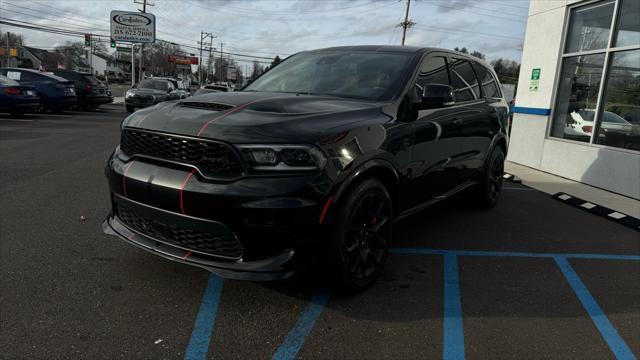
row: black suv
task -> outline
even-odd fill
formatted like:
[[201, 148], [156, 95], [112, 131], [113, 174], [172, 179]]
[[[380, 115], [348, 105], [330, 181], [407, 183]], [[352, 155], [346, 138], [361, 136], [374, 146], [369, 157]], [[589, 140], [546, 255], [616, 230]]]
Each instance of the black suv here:
[[123, 121], [120, 145], [111, 156], [106, 171], [111, 190], [112, 212], [102, 226], [105, 232], [164, 257], [204, 268], [222, 276], [236, 279], [269, 280], [288, 277], [317, 259], [330, 262], [327, 267], [346, 290], [364, 290], [379, 275], [387, 257], [394, 222], [465, 189], [484, 208], [494, 207], [500, 195], [508, 141], [506, 131], [508, 109], [493, 69], [483, 61], [463, 54], [440, 49], [387, 46], [357, 46], [324, 49], [295, 54], [264, 74], [240, 92], [214, 93], [138, 111]]
[[151, 106], [167, 100], [174, 100], [182, 98], [181, 92], [177, 87], [177, 82], [174, 80], [166, 78], [146, 78], [136, 84], [133, 88], [126, 91], [125, 96], [125, 107], [128, 112], [132, 112], [137, 108], [141, 108]]
[[90, 109], [99, 107], [101, 105], [111, 103], [113, 102], [113, 98], [107, 86], [98, 80], [95, 76], [90, 73], [67, 70], [55, 70], [54, 74], [65, 79], [74, 82], [76, 94], [78, 99], [77, 104], [78, 108], [85, 109]]

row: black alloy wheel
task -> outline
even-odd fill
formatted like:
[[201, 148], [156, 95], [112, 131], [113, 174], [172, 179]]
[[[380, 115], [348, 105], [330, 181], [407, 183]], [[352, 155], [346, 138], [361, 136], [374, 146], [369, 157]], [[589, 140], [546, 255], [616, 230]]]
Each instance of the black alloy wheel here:
[[504, 167], [505, 157], [504, 152], [501, 147], [496, 146], [492, 152], [490, 158], [489, 158], [479, 186], [477, 187], [476, 196], [478, 200], [478, 204], [482, 207], [488, 209], [492, 208], [496, 205], [502, 191], [502, 187], [504, 174]]
[[358, 292], [364, 290], [374, 282], [381, 272], [388, 255], [388, 246], [392, 237], [393, 213], [391, 199], [385, 186], [379, 181], [375, 179], [366, 179], [355, 187], [339, 211], [339, 216], [334, 225], [333, 237], [336, 247], [332, 256], [335, 263], [334, 267], [341, 289], [348, 292]]

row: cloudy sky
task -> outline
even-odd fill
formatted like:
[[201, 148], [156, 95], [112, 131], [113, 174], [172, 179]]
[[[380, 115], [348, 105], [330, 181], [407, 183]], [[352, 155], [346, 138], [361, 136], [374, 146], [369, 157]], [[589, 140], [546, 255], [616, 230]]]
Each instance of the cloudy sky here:
[[[157, 38], [196, 47], [202, 30], [216, 35], [213, 46], [219, 50], [222, 41], [225, 51], [264, 57], [285, 56], [302, 50], [341, 45], [368, 44], [400, 44], [402, 31], [397, 25], [404, 19], [405, 0], [152, 0], [153, 6], [147, 9], [157, 17]], [[486, 53], [489, 60], [502, 57], [519, 61], [526, 24], [529, 0], [411, 0], [410, 19], [417, 23], [408, 31], [406, 43], [410, 45], [452, 48], [458, 46]], [[0, 0], [0, 18], [47, 26], [109, 35], [109, 10], [135, 11], [142, 6], [131, 0]], [[67, 41], [79, 41], [83, 39], [23, 29], [0, 24], [0, 31], [24, 34], [26, 45], [50, 49]], [[190, 53], [198, 50], [185, 48]]]

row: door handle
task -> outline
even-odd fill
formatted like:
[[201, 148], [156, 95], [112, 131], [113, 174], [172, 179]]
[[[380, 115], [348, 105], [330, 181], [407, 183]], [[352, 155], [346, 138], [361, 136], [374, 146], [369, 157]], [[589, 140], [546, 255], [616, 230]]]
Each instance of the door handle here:
[[455, 125], [459, 125], [463, 123], [463, 120], [459, 118], [454, 118], [453, 120], [453, 124]]

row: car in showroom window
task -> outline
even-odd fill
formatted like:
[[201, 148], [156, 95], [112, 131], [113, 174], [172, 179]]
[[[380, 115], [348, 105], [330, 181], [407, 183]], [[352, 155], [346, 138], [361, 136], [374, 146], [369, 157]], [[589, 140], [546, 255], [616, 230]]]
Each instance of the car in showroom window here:
[[[360, 291], [372, 284], [382, 271], [393, 239], [393, 223], [430, 205], [464, 191], [482, 208], [493, 208], [500, 197], [508, 138], [506, 132], [508, 107], [504, 98], [483, 96], [479, 85], [497, 81], [493, 69], [486, 63], [463, 54], [437, 49], [391, 46], [355, 46], [308, 51], [291, 56], [255, 80], [242, 91], [210, 93], [141, 110], [123, 120], [120, 144], [109, 158], [106, 171], [111, 193], [111, 213], [103, 224], [103, 231], [158, 255], [206, 269], [224, 277], [251, 280], [271, 280], [287, 278], [317, 262], [346, 291]], [[477, 80], [475, 66], [492, 75]]]
[[640, 25], [638, 19], [640, 12], [637, 1], [631, 0], [620, 0], [617, 14], [615, 10], [615, 1], [600, 1], [576, 7], [571, 10], [567, 36], [557, 88], [556, 105], [554, 109], [550, 135], [552, 137], [633, 150], [640, 150]]

